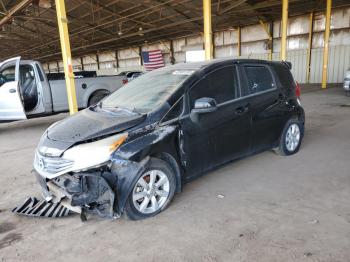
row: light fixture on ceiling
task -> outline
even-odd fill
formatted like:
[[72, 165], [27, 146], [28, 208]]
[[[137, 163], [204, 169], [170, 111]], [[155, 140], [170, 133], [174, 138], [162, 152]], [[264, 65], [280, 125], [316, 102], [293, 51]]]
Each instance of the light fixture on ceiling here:
[[119, 24], [118, 36], [119, 35], [120, 37], [123, 33], [122, 30], [122, 24]]
[[143, 30], [143, 28], [141, 27], [139, 27], [139, 36], [143, 36], [144, 35]]
[[38, 6], [45, 9], [48, 9], [52, 7], [51, 2], [50, 0], [39, 0], [38, 2]]

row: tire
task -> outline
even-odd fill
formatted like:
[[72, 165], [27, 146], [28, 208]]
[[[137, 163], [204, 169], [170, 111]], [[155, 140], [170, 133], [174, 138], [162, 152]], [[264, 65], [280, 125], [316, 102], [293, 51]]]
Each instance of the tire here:
[[350, 91], [347, 91], [345, 92], [347, 97], [350, 97]]
[[290, 119], [286, 124], [284, 128], [279, 142], [279, 146], [275, 149], [275, 151], [278, 155], [285, 156], [291, 155], [296, 153], [299, 151], [303, 137], [304, 133], [304, 126], [302, 122], [300, 120], [296, 119]]
[[[151, 158], [148, 166], [141, 175], [140, 174], [132, 188], [125, 207], [125, 212], [128, 218], [132, 220], [138, 220], [153, 217], [167, 208], [172, 200], [176, 190], [176, 180], [174, 172], [168, 163], [162, 160], [155, 158]], [[155, 178], [153, 183], [151, 176]], [[156, 187], [158, 183], [159, 187]]]
[[105, 97], [109, 95], [109, 92], [107, 91], [98, 91], [94, 93], [93, 93], [89, 99], [88, 106], [91, 106], [96, 104]]

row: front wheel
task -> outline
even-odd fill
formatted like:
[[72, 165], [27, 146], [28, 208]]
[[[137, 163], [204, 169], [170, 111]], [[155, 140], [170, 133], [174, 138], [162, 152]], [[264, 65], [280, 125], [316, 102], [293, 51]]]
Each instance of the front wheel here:
[[304, 132], [304, 128], [303, 123], [302, 123], [297, 119], [292, 119], [287, 122], [284, 128], [283, 132], [281, 136], [280, 141], [278, 148], [275, 149], [275, 152], [280, 155], [285, 156], [294, 154], [298, 152], [301, 145], [302, 140]]
[[90, 98], [88, 102], [88, 106], [91, 106], [96, 104], [105, 97], [109, 95], [109, 92], [107, 91], [98, 91], [94, 93]]
[[149, 165], [144, 172], [140, 175], [133, 188], [130, 194], [125, 207], [126, 215], [132, 220], [138, 220], [154, 216], [164, 210], [170, 203], [174, 196], [176, 184], [174, 172], [170, 166], [165, 161], [155, 158], [151, 158]]

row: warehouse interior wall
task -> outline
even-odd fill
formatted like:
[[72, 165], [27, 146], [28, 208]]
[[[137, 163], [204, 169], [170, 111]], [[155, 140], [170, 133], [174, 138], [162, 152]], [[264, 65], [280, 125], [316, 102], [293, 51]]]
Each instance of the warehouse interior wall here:
[[[171, 64], [171, 56], [173, 56], [175, 63], [181, 63], [185, 62], [186, 51], [199, 50], [203, 50], [203, 39], [202, 35], [193, 35], [185, 37], [153, 43], [146, 43], [140, 47], [133, 47], [95, 54], [87, 55], [83, 57], [73, 59], [73, 66], [74, 70], [95, 70], [101, 75], [115, 74], [122, 71], [143, 69], [140, 55], [140, 51], [154, 50], [158, 49], [162, 50], [166, 64]], [[261, 25], [257, 24], [243, 27], [241, 27], [241, 56], [238, 57], [237, 43], [238, 39], [237, 28], [232, 28], [214, 33], [214, 58], [251, 58], [268, 60], [269, 55], [268, 35]], [[350, 7], [346, 8], [332, 9], [330, 47], [328, 73], [328, 83], [339, 83], [343, 81], [345, 71], [350, 67]], [[307, 64], [309, 29], [309, 14], [299, 16], [289, 17], [288, 21], [287, 60], [293, 63], [293, 67], [292, 71], [296, 80], [301, 83], [306, 83], [307, 79]], [[325, 22], [325, 12], [318, 12], [314, 14], [313, 27], [313, 34], [311, 56], [311, 60], [310, 83], [321, 83], [322, 77], [322, 68]], [[281, 28], [281, 21], [273, 21], [273, 60], [279, 60]], [[44, 64], [46, 72], [63, 72], [63, 63], [60, 61], [54, 61]]]

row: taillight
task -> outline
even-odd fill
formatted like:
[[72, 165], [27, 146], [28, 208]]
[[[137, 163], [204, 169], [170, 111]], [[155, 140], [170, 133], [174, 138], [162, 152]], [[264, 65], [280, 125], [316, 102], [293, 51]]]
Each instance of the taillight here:
[[297, 81], [296, 84], [295, 93], [298, 98], [300, 98], [301, 94], [301, 90], [300, 85]]
[[123, 84], [127, 84], [128, 83], [128, 79], [124, 79], [122, 80]]

